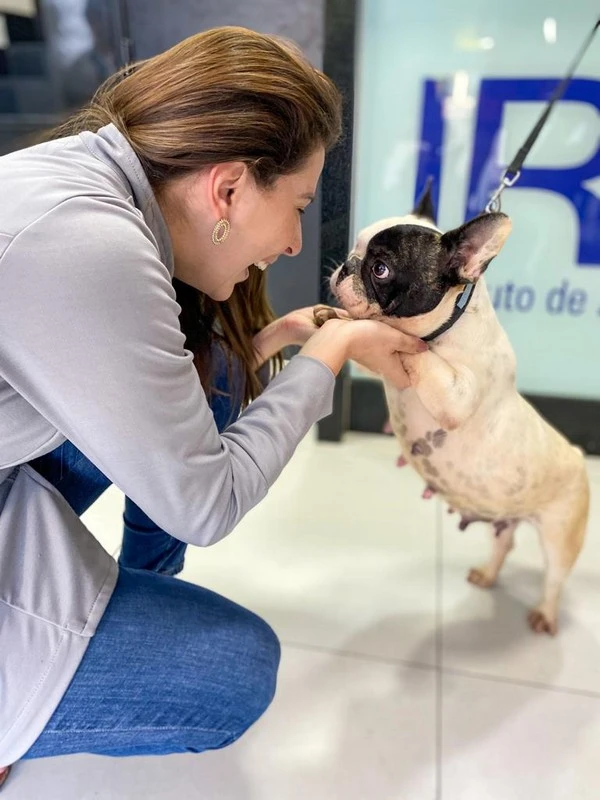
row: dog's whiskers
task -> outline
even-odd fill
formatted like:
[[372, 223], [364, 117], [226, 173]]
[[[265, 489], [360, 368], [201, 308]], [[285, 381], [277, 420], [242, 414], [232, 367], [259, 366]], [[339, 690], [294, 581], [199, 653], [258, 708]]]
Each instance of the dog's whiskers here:
[[331, 285], [330, 281], [331, 277], [341, 265], [332, 261], [333, 265], [324, 267], [325, 274], [321, 280], [321, 286], [322, 290], [321, 294], [322, 302], [327, 305], [330, 305], [335, 307], [339, 307], [338, 301], [331, 289]]

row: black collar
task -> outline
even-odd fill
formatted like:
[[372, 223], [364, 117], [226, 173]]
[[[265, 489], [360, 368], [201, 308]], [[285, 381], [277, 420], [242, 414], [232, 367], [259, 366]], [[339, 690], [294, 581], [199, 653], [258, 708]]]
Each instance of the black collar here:
[[420, 337], [424, 342], [429, 342], [437, 338], [451, 328], [460, 318], [468, 306], [474, 292], [475, 284], [470, 282], [457, 298], [454, 309], [449, 319], [429, 335]]

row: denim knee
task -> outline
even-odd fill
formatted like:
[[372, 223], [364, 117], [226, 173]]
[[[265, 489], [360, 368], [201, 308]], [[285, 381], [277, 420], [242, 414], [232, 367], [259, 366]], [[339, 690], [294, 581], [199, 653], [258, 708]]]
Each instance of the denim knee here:
[[274, 698], [281, 653], [280, 643], [273, 629], [262, 619], [246, 609], [240, 609], [239, 619], [234, 622], [232, 628], [233, 644], [229, 669], [227, 697], [223, 699], [225, 708], [226, 726], [232, 736], [220, 746], [225, 746], [239, 739], [265, 712]]
[[246, 640], [247, 653], [246, 657], [253, 659], [257, 665], [257, 669], [250, 674], [248, 684], [246, 688], [248, 695], [252, 697], [252, 704], [251, 717], [248, 722], [248, 727], [264, 713], [274, 698], [281, 655], [280, 643], [273, 629], [262, 619], [251, 612], [246, 612], [251, 619], [248, 629], [248, 636]]

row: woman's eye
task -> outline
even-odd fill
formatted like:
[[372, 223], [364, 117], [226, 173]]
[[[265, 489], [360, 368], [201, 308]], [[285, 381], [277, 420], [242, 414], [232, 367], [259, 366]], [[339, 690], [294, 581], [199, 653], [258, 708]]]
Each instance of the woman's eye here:
[[390, 270], [386, 265], [381, 262], [376, 262], [372, 268], [372, 272], [375, 277], [380, 280], [385, 279], [390, 276]]

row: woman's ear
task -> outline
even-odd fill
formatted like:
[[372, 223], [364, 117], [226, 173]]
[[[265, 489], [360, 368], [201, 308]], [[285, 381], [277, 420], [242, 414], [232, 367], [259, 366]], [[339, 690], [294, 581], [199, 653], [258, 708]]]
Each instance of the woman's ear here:
[[250, 175], [247, 165], [242, 162], [226, 162], [221, 164], [214, 165], [210, 170], [208, 176], [208, 189], [210, 204], [219, 218], [223, 217], [227, 218], [231, 205], [236, 201], [235, 194], [244, 190], [247, 185]]

